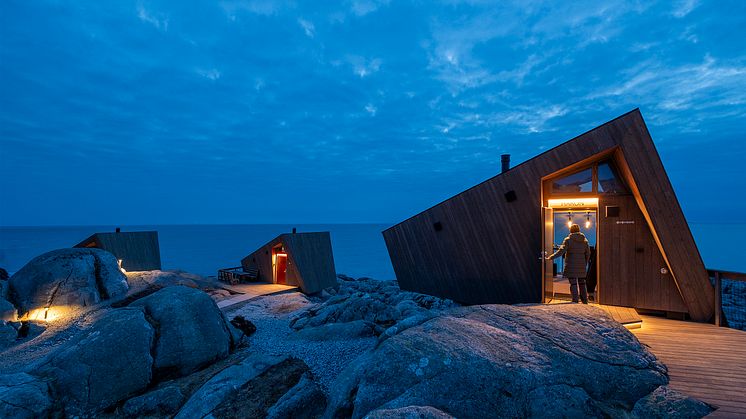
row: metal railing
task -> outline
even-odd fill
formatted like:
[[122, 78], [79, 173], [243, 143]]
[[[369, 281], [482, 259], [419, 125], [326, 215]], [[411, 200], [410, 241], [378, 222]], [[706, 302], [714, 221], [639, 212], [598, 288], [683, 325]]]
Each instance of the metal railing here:
[[[724, 316], [722, 304], [723, 288], [723, 280], [739, 282], [746, 282], [746, 273], [708, 269], [708, 274], [714, 280], [715, 296], [715, 326], [721, 326], [726, 325], [727, 320]], [[737, 290], [737, 287], [730, 287], [732, 291]], [[725, 318], [726, 322], [723, 321]]]

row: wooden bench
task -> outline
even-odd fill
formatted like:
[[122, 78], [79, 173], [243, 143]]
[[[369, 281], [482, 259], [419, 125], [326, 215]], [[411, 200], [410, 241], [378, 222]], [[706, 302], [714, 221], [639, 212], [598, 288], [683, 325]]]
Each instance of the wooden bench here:
[[252, 267], [245, 269], [242, 267], [236, 267], [232, 268], [219, 269], [218, 273], [218, 280], [235, 285], [241, 282], [257, 281], [260, 270], [256, 267]]

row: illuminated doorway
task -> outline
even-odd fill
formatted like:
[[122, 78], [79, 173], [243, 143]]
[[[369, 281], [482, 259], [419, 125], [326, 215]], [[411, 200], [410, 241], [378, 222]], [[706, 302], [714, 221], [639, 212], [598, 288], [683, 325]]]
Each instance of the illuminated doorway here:
[[284, 249], [282, 245], [273, 248], [272, 254], [273, 252], [273, 269], [274, 283], [279, 284], [287, 284], [287, 280], [286, 276], [287, 270], [287, 254]]
[[543, 265], [544, 302], [550, 302], [557, 300], [571, 300], [570, 285], [568, 279], [563, 275], [564, 269], [564, 257], [560, 257], [553, 260], [545, 260], [547, 256], [551, 255], [559, 249], [563, 241], [570, 233], [570, 226], [575, 223], [580, 227], [580, 231], [587, 239], [591, 248], [591, 259], [586, 267], [588, 274], [586, 278], [588, 285], [588, 292], [592, 293], [597, 287], [596, 247], [597, 239], [597, 218], [598, 198], [567, 198], [549, 200], [549, 206], [544, 208], [543, 248], [542, 259], [544, 259]]

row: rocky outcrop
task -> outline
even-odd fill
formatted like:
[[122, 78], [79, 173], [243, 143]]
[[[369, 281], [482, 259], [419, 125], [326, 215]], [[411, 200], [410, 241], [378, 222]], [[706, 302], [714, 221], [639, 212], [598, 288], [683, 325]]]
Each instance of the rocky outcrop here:
[[18, 337], [18, 332], [16, 328], [9, 322], [4, 321], [0, 321], [0, 351], [14, 344]]
[[[313, 307], [303, 312], [291, 321], [291, 327], [297, 330], [325, 327], [326, 330], [306, 331], [310, 335], [324, 335], [339, 338], [351, 338], [350, 333], [366, 335], [366, 328], [370, 330], [376, 335], [382, 334], [385, 330], [403, 320], [415, 316], [431, 316], [435, 313], [456, 305], [449, 300], [411, 292], [401, 291], [395, 281], [380, 281], [369, 279], [354, 280], [341, 276], [339, 287], [335, 294], [322, 304]], [[328, 327], [329, 324], [352, 322], [364, 323], [366, 327], [354, 326], [344, 327]]]
[[347, 368], [336, 381], [327, 415], [341, 414], [359, 418], [378, 409], [398, 409], [410, 406], [429, 406], [448, 415], [467, 418], [548, 416], [628, 416], [636, 402], [668, 382], [666, 368], [625, 329], [597, 308], [575, 305], [527, 306], [487, 305], [455, 308], [390, 336], [362, 361]]
[[0, 321], [16, 321], [17, 317], [17, 312], [15, 306], [8, 301], [0, 297]]
[[722, 280], [722, 307], [724, 315], [729, 327], [742, 330], [746, 330], [746, 282], [727, 280]]
[[15, 374], [4, 374], [0, 375], [0, 417], [7, 419], [31, 419], [43, 417], [47, 417], [52, 407], [52, 401], [49, 396], [49, 389], [47, 383], [37, 378], [25, 373], [17, 373]]
[[254, 354], [235, 365], [228, 367], [212, 378], [193, 394], [176, 416], [177, 419], [212, 417], [217, 418], [249, 417], [296, 418], [313, 418], [321, 416], [326, 404], [326, 398], [321, 390], [311, 377], [308, 367], [301, 360], [284, 356], [275, 356]]
[[71, 248], [52, 251], [34, 258], [9, 279], [9, 298], [19, 310], [19, 314], [24, 314], [34, 310], [57, 306], [70, 307], [82, 307], [96, 304], [105, 299], [126, 295], [128, 287], [125, 277], [119, 269], [117, 260], [111, 253], [98, 249]]
[[39, 375], [48, 378], [64, 406], [65, 412], [69, 415], [101, 410], [131, 395], [142, 391], [150, 384], [153, 361], [151, 350], [155, 336], [155, 330], [146, 319], [142, 309], [125, 308], [112, 310], [104, 313], [79, 337], [51, 355], [35, 372]]
[[140, 396], [134, 397], [126, 401], [121, 409], [124, 416], [133, 418], [146, 416], [167, 417], [178, 410], [185, 400], [185, 397], [179, 388], [175, 386], [168, 386], [151, 391]]
[[636, 403], [632, 412], [633, 416], [642, 419], [698, 419], [707, 416], [713, 411], [712, 407], [702, 402], [680, 393], [666, 386], [661, 386], [653, 392], [641, 399]]
[[172, 286], [164, 289], [132, 303], [130, 307], [142, 307], [149, 319], [157, 329], [157, 338], [154, 351], [154, 362], [155, 374], [161, 377], [183, 376], [190, 373], [203, 366], [228, 355], [231, 347], [232, 339], [230, 327], [215, 303], [208, 295], [201, 291], [183, 286]]
[[406, 407], [391, 409], [383, 409], [377, 410], [366, 415], [366, 419], [454, 419], [454, 417], [430, 406], [408, 406]]

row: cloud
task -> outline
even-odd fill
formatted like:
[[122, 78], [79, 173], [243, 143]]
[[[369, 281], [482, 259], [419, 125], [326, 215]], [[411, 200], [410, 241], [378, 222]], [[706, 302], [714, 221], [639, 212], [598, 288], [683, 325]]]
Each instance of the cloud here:
[[364, 110], [372, 116], [375, 116], [377, 111], [377, 109], [373, 104], [369, 103], [365, 106]]
[[277, 14], [286, 9], [294, 8], [294, 4], [290, 1], [274, 0], [222, 0], [219, 4], [228, 16], [234, 17], [239, 12], [247, 12], [258, 15], [269, 16], [277, 15]]
[[221, 78], [221, 72], [218, 70], [214, 68], [210, 69], [197, 69], [196, 72], [201, 76], [210, 80], [215, 81]]
[[298, 18], [298, 22], [301, 27], [309, 38], [314, 38], [315, 36], [315, 28], [313, 23], [309, 21], [302, 18]]
[[138, 2], [136, 6], [137, 10], [137, 15], [140, 20], [149, 24], [153, 26], [157, 29], [164, 32], [168, 30], [169, 19], [161, 16], [157, 16], [147, 9], [142, 2]]
[[352, 0], [350, 5], [350, 9], [353, 14], [359, 17], [364, 16], [373, 12], [377, 10], [381, 7], [389, 4], [390, 0]]
[[686, 16], [699, 6], [699, 0], [680, 0], [674, 4], [674, 9], [671, 14], [677, 18], [682, 18]]

